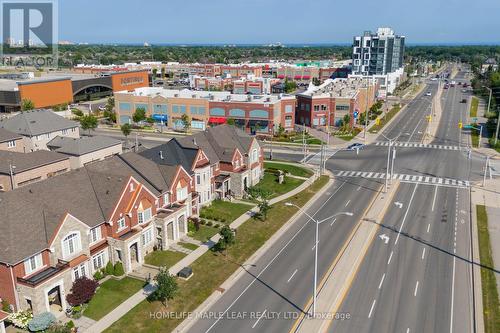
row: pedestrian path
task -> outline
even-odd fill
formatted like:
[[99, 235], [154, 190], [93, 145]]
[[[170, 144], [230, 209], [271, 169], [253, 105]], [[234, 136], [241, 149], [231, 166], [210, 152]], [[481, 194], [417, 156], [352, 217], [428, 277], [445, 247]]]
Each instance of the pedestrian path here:
[[[432, 149], [449, 150], [453, 150], [457, 151], [461, 150], [461, 147], [457, 146], [441, 145], [429, 144], [425, 144], [413, 142], [405, 143], [401, 142], [392, 143], [394, 147], [411, 148], [423, 148]], [[376, 146], [389, 146], [389, 142], [387, 141], [380, 141], [375, 143]]]
[[[397, 174], [393, 174], [392, 179], [396, 179], [403, 183], [415, 183], [427, 185], [432, 185], [452, 187], [466, 188], [470, 186], [470, 182], [467, 180], [459, 180], [455, 179], [426, 176], [403, 174], [399, 174], [395, 173]], [[385, 179], [386, 173], [382, 172], [356, 171], [338, 171], [333, 174], [337, 177], [348, 177], [372, 179]]]

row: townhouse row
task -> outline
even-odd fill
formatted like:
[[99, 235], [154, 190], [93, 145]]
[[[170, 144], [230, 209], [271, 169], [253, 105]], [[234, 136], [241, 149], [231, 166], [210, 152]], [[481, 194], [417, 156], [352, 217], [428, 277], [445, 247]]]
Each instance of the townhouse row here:
[[90, 276], [110, 263], [122, 262], [127, 274], [143, 265], [146, 254], [158, 249], [166, 249], [188, 232], [188, 218], [199, 213], [200, 208], [216, 198], [242, 195], [246, 187], [256, 185], [262, 177], [263, 157], [262, 151], [256, 139], [233, 126], [223, 125], [179, 140], [174, 139], [152, 150], [116, 155], [55, 177], [0, 194], [0, 291], [0, 298], [10, 303], [14, 310], [31, 309], [35, 314], [47, 311], [58, 313], [68, 308], [66, 298], [75, 279], [82, 276]]

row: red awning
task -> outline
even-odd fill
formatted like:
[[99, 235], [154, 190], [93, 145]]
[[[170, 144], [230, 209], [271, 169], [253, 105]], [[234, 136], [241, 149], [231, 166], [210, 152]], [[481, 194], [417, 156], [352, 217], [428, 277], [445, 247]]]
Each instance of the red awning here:
[[281, 79], [285, 78], [285, 75], [279, 75], [277, 76], [280, 80]]
[[300, 75], [295, 75], [294, 78], [296, 80], [302, 79], [302, 76]]
[[209, 123], [223, 124], [226, 123], [227, 119], [223, 117], [210, 117], [209, 119]]
[[307, 80], [308, 80], [312, 77], [308, 75], [304, 75], [302, 78], [302, 79]]

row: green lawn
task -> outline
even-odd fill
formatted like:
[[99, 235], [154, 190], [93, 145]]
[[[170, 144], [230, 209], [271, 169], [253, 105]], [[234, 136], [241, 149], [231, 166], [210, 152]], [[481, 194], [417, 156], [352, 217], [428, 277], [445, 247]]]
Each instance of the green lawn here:
[[272, 193], [271, 198], [276, 197], [284, 193], [288, 192], [297, 187], [301, 185], [305, 180], [293, 178], [285, 176], [284, 178], [284, 182], [281, 184], [278, 183], [278, 177], [272, 173], [265, 172], [262, 180], [254, 187]]
[[178, 242], [177, 244], [185, 248], [193, 251], [197, 249], [198, 247], [198, 245], [190, 243], [182, 242]]
[[[285, 223], [290, 219], [297, 210], [295, 207], [289, 207], [277, 202], [270, 210], [266, 221], [256, 221], [251, 219], [239, 227], [236, 236], [236, 243], [228, 249], [225, 255], [217, 255], [210, 251], [202, 256], [191, 265], [194, 274], [188, 281], [178, 280], [179, 291], [175, 298], [169, 302], [168, 309], [157, 302], [151, 303], [143, 301], [111, 326], [104, 332], [123, 332], [127, 331], [142, 332], [172, 332], [182, 321], [181, 316], [161, 319], [150, 319], [150, 314], [159, 311], [166, 311], [178, 313], [193, 311], [210, 295], [239, 267], [238, 263], [242, 263], [246, 260], [259, 248]], [[298, 206], [302, 206], [330, 180], [327, 176], [323, 176], [308, 188], [291, 198], [290, 201]]]
[[102, 283], [94, 296], [89, 303], [87, 308], [84, 313], [85, 316], [95, 320], [99, 320], [143, 287], [144, 283], [143, 281], [128, 277], [126, 277], [121, 280], [116, 280], [112, 278]]
[[224, 223], [229, 224], [232, 222], [251, 208], [251, 206], [244, 204], [238, 203], [234, 203], [227, 201], [218, 200], [214, 200], [210, 206], [206, 206], [201, 209], [200, 213], [200, 217], [223, 222]]
[[470, 117], [474, 118], [477, 117], [478, 107], [479, 102], [478, 98], [474, 96], [475, 97], [472, 97], [470, 109]]
[[399, 105], [395, 105], [389, 112], [387, 112], [385, 116], [381, 118], [379, 124], [376, 124], [370, 128], [369, 132], [372, 133], [376, 133], [380, 130], [401, 110], [401, 108]]
[[488, 227], [488, 220], [485, 206], [481, 205], [477, 205], [477, 219], [479, 238], [479, 252], [481, 265], [485, 268], [481, 268], [481, 281], [482, 289], [483, 309], [485, 332], [488, 333], [500, 332], [500, 303], [494, 270], [491, 269], [494, 267], [492, 256]]
[[194, 231], [194, 227], [190, 221], [189, 223], [190, 227], [189, 228], [190, 230], [189, 235], [193, 238], [198, 240], [202, 242], [206, 241], [219, 232], [219, 229], [211, 226], [204, 225], [200, 225], [200, 227], [198, 231]]
[[314, 174], [313, 173], [312, 171], [299, 166], [287, 164], [278, 163], [274, 162], [266, 162], [268, 161], [264, 162], [264, 168], [278, 169], [289, 173], [295, 176], [306, 177], [310, 177]]
[[171, 267], [187, 255], [181, 252], [174, 251], [168, 250], [163, 251], [154, 251], [145, 256], [145, 263], [151, 265], [160, 267], [163, 266]]

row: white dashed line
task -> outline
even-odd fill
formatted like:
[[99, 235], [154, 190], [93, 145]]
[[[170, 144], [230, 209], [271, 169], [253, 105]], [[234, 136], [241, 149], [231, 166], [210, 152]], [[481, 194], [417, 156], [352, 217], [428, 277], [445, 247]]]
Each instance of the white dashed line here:
[[298, 269], [295, 269], [295, 270], [292, 274], [287, 281], [288, 284], [297, 272], [298, 270]]
[[385, 273], [384, 273], [379, 284], [378, 289], [380, 289], [382, 285], [385, 278]]
[[393, 255], [393, 251], [391, 251], [387, 264], [389, 265], [391, 261]]
[[376, 301], [374, 298], [369, 314], [368, 313], [368, 318], [371, 318], [372, 312], [373, 312]]

